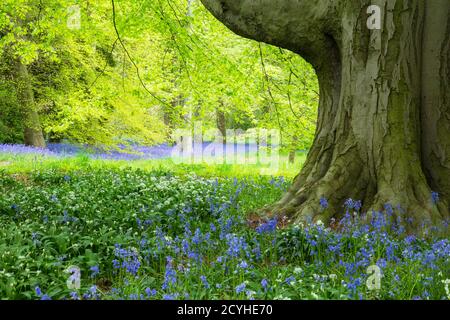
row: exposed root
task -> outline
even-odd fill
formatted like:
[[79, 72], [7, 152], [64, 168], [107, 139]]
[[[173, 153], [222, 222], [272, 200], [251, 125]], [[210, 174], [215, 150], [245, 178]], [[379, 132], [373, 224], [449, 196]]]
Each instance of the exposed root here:
[[[429, 226], [442, 224], [442, 221], [449, 219], [449, 210], [446, 202], [442, 200], [436, 203], [432, 200], [430, 187], [420, 169], [412, 168], [396, 172], [390, 171], [390, 180], [385, 179], [386, 175], [380, 170], [377, 176], [379, 180], [370, 177], [365, 167], [361, 166], [359, 161], [347, 161], [348, 157], [343, 157], [336, 160], [323, 177], [315, 181], [308, 180], [308, 176], [303, 173], [295, 180], [293, 185], [286, 195], [276, 204], [262, 210], [265, 216], [288, 217], [291, 221], [299, 223], [315, 223], [320, 221], [329, 226], [331, 221], [340, 219], [345, 213], [344, 203], [346, 199], [362, 200], [362, 212], [368, 212], [365, 216], [370, 217], [372, 211], [379, 212], [385, 211], [386, 207], [392, 207], [392, 218], [404, 225], [409, 233], [420, 233]], [[328, 200], [326, 208], [321, 205], [321, 198]], [[306, 182], [301, 186], [301, 179]], [[405, 171], [407, 175], [402, 176]]]

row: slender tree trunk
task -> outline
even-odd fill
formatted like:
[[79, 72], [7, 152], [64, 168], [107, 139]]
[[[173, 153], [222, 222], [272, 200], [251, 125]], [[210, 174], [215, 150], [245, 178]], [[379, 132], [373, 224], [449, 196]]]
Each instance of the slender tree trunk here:
[[296, 155], [296, 151], [295, 150], [291, 150], [289, 153], [288, 158], [289, 163], [292, 164], [295, 162]]
[[[450, 188], [450, 134], [449, 77], [450, 2], [446, 0], [335, 0], [242, 0], [202, 0], [208, 9], [232, 30], [243, 36], [283, 47], [302, 55], [316, 70], [320, 87], [320, 101], [316, 136], [305, 165], [290, 189], [279, 202], [269, 209], [272, 214], [291, 216], [301, 222], [321, 220], [326, 223], [343, 211], [342, 206], [346, 198], [361, 199], [364, 211], [382, 210], [386, 203], [402, 208], [397, 213], [400, 218], [409, 217], [413, 222], [410, 229], [418, 230], [425, 220], [436, 223], [449, 218]], [[371, 5], [378, 5], [381, 10], [381, 30], [369, 29], [367, 9]], [[440, 192], [442, 200], [436, 204], [432, 202], [431, 191]], [[319, 199], [328, 198], [329, 209], [321, 211]]]
[[23, 115], [24, 139], [25, 144], [28, 145], [38, 147], [45, 147], [45, 142], [35, 101], [32, 86], [31, 78], [26, 65], [23, 64], [19, 58], [16, 62], [16, 66], [15, 75], [17, 88], [18, 98]]
[[292, 139], [292, 141], [290, 147], [291, 148], [289, 152], [288, 159], [288, 160], [290, 164], [294, 164], [295, 162], [297, 148], [297, 144], [298, 138], [299, 137], [295, 136]]
[[223, 101], [220, 101], [220, 106], [216, 108], [216, 121], [217, 127], [221, 133], [223, 138], [224, 143], [226, 144], [227, 140], [226, 131], [226, 116], [224, 110], [224, 106]]

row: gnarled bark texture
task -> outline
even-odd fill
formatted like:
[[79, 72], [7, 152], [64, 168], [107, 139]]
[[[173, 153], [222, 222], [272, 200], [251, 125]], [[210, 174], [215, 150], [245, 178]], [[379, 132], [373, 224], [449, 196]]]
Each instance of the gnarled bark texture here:
[[[414, 222], [413, 228], [417, 230], [424, 220], [438, 222], [449, 218], [450, 184], [450, 2], [446, 0], [316, 0], [202, 0], [203, 4], [221, 21], [239, 35], [285, 48], [302, 55], [315, 69], [320, 83], [320, 100], [316, 136], [304, 167], [285, 196], [270, 209], [276, 214], [287, 214], [299, 221], [320, 220], [327, 222], [340, 211], [346, 198], [362, 199], [364, 210], [381, 210], [386, 203], [401, 207]], [[367, 28], [368, 15], [367, 10], [370, 5], [379, 5], [382, 21], [380, 31]], [[323, 197], [328, 199], [329, 209], [321, 211], [319, 199]], [[431, 198], [431, 191], [440, 192], [440, 200], [436, 205]]]

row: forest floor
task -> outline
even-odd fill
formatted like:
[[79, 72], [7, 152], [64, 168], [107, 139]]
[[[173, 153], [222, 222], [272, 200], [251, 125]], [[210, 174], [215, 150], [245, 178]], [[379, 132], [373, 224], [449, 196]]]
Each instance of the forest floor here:
[[300, 226], [292, 224], [286, 226], [279, 221], [253, 221], [251, 212], [279, 199], [289, 186], [304, 158], [298, 157], [296, 166], [282, 167], [277, 177], [260, 175], [259, 168], [234, 165], [174, 165], [170, 159], [136, 160], [93, 159], [85, 154], [57, 157], [39, 152], [0, 152], [0, 299], [303, 299], [449, 299], [450, 240], [435, 236], [432, 229], [425, 239], [406, 234], [404, 229], [391, 222], [392, 210], [376, 213], [369, 225], [359, 224], [358, 213], [349, 205], [343, 208], [343, 217], [336, 231], [319, 225]]

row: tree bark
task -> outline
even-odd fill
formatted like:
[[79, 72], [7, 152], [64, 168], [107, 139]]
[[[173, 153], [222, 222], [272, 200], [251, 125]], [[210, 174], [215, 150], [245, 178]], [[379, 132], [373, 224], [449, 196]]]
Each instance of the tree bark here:
[[18, 98], [23, 116], [24, 138], [24, 144], [37, 147], [45, 147], [45, 142], [43, 134], [32, 87], [31, 78], [26, 65], [25, 66], [19, 58], [16, 62], [15, 78], [16, 82]]
[[[203, 4], [221, 21], [239, 35], [285, 48], [297, 53], [310, 62], [315, 69], [319, 80], [320, 92], [319, 112], [315, 139], [303, 168], [290, 189], [281, 200], [269, 209], [272, 214], [293, 216], [298, 222], [319, 221], [326, 223], [343, 213], [343, 204], [346, 198], [363, 200], [363, 211], [380, 210], [388, 203], [395, 207], [400, 206], [397, 216], [413, 221], [409, 229], [417, 232], [424, 221], [438, 223], [449, 218], [450, 188], [450, 98], [449, 94], [450, 64], [450, 2], [446, 0], [333, 0], [202, 0]], [[369, 17], [367, 10], [370, 5], [378, 5], [381, 10], [381, 30], [370, 30], [366, 24]], [[320, 202], [321, 197], [328, 199], [329, 208], [321, 211]], [[431, 191], [440, 192], [440, 200], [437, 204], [432, 201]]]
[[223, 142], [226, 144], [227, 143], [227, 139], [226, 130], [227, 132], [226, 123], [226, 117], [224, 109], [224, 104], [222, 100], [219, 101], [220, 106], [218, 107], [216, 107], [216, 123], [217, 127], [221, 134], [223, 138]]

